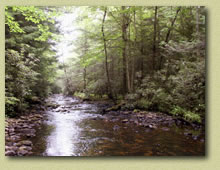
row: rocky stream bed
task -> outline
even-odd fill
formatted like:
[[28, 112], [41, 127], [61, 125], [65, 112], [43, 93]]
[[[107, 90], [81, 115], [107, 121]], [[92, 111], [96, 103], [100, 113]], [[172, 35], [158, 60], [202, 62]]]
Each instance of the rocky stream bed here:
[[6, 118], [5, 139], [5, 155], [8, 156], [112, 156], [117, 155], [144, 156], [152, 156], [161, 155], [165, 156], [174, 155], [205, 155], [205, 138], [204, 131], [199, 125], [190, 125], [184, 122], [166, 114], [153, 112], [141, 111], [108, 111], [103, 114], [103, 109], [109, 108], [109, 104], [105, 102], [83, 102], [75, 98], [58, 95], [54, 95], [47, 100], [45, 106], [39, 106], [32, 110], [29, 114], [21, 116], [18, 118]]

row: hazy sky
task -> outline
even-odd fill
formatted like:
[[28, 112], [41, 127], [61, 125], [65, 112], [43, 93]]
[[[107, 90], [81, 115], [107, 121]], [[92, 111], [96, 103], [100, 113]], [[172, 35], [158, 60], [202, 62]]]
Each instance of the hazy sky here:
[[79, 13], [79, 9], [77, 7], [76, 10], [75, 10], [71, 13], [64, 14], [58, 17], [57, 19], [60, 24], [61, 34], [61, 40], [56, 47], [58, 51], [59, 61], [62, 62], [74, 55], [74, 52], [70, 52], [74, 49], [74, 45], [70, 42], [74, 42], [77, 38], [77, 37], [80, 33], [76, 30], [77, 28], [77, 26], [75, 22], [74, 22]]

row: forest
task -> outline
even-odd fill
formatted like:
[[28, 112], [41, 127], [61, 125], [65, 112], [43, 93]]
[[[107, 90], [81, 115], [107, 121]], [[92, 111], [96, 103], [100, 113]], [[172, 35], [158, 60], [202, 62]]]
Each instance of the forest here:
[[[60, 94], [64, 96], [76, 98], [81, 102], [102, 102], [111, 103], [109, 107], [102, 110], [102, 114], [112, 111], [127, 111], [132, 113], [149, 112], [162, 113], [182, 121], [204, 127], [205, 123], [205, 88], [206, 80], [205, 76], [206, 66], [206, 8], [199, 6], [180, 7], [176, 6], [93, 6], [69, 7], [12, 6], [5, 8], [5, 112], [8, 119], [21, 117], [28, 114], [35, 105], [47, 105], [47, 99], [54, 95]], [[62, 22], [68, 22], [68, 26], [63, 25]], [[127, 123], [127, 118], [122, 121]]]

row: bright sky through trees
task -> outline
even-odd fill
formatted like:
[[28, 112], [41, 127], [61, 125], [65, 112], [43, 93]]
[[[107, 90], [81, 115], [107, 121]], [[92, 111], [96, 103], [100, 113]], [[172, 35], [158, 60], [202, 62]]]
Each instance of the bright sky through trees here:
[[79, 8], [75, 8], [72, 13], [65, 13], [58, 17], [57, 20], [59, 24], [58, 25], [61, 32], [61, 38], [57, 45], [55, 47], [58, 51], [57, 56], [59, 57], [59, 61], [61, 62], [65, 61], [69, 58], [74, 56], [75, 54], [73, 50], [74, 48], [74, 44], [71, 43], [75, 41], [73, 40], [76, 40], [80, 33], [77, 29], [76, 21], [75, 21], [80, 11], [80, 9]]

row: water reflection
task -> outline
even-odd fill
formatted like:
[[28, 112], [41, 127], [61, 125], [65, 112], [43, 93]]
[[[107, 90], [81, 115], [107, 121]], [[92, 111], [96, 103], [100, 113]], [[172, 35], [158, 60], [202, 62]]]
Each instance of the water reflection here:
[[[35, 151], [41, 151], [43, 155], [48, 156], [104, 156], [125, 155], [129, 155], [133, 156], [137, 155], [141, 156], [162, 155], [204, 155], [205, 149], [204, 140], [194, 140], [189, 136], [185, 136], [186, 128], [171, 127], [167, 128], [163, 127], [153, 130], [129, 124], [125, 124], [120, 121], [107, 121], [106, 117], [96, 114], [98, 108], [93, 104], [79, 104], [78, 100], [69, 97], [59, 96], [51, 97], [50, 101], [54, 103], [59, 104], [58, 108], [48, 111], [48, 120], [41, 131], [46, 130], [50, 126], [55, 127], [44, 137], [41, 132], [37, 137], [39, 140], [34, 141], [35, 145]], [[45, 149], [38, 143], [46, 143]]]
[[[55, 128], [51, 134], [47, 137], [47, 148], [44, 154], [44, 155], [51, 156], [76, 156], [80, 154], [76, 152], [76, 145], [79, 141], [82, 128], [78, 127], [78, 122], [80, 122], [84, 119], [92, 116], [93, 115], [84, 114], [82, 113], [88, 110], [93, 110], [87, 104], [81, 105], [71, 105], [74, 103], [78, 101], [78, 100], [68, 97], [58, 96], [55, 98], [49, 99], [53, 102], [59, 105], [59, 107], [51, 111], [48, 111], [48, 120], [46, 124], [51, 125]], [[77, 106], [77, 110], [72, 108], [76, 108]]]
[[52, 122], [53, 126], [55, 126], [55, 128], [53, 132], [50, 135], [47, 140], [47, 146], [46, 155], [51, 156], [55, 155], [58, 156], [69, 156], [73, 155], [75, 149], [72, 141], [77, 140], [78, 137], [80, 132], [80, 128], [78, 128], [75, 124], [75, 122], [80, 120], [80, 117], [76, 114], [63, 114], [51, 112], [50, 114], [50, 118], [49, 118]]

